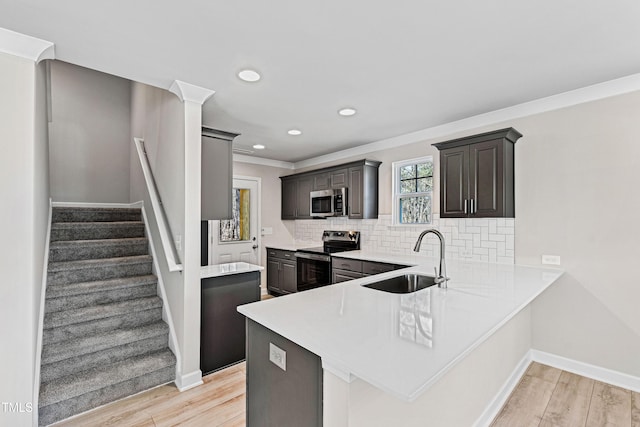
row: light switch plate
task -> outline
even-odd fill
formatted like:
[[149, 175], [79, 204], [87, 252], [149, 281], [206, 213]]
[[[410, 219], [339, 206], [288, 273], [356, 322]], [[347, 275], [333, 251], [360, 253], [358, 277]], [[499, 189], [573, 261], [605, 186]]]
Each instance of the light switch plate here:
[[272, 343], [270, 343], [269, 352], [269, 360], [284, 371], [286, 371], [286, 351], [278, 347]]
[[560, 258], [560, 256], [552, 255], [542, 255], [542, 258], [541, 263], [547, 265], [561, 265]]
[[271, 227], [262, 227], [262, 235], [272, 235], [273, 233], [273, 228]]

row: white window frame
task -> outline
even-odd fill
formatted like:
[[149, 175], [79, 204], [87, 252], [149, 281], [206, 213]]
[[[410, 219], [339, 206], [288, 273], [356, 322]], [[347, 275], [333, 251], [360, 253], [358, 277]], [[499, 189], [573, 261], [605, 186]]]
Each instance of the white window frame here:
[[[429, 162], [433, 163], [433, 156], [425, 156], [422, 157], [398, 161], [392, 163], [392, 198], [393, 202], [392, 217], [392, 224], [395, 226], [419, 226], [433, 223], [433, 186], [431, 192], [401, 193], [400, 190], [400, 176], [399, 176], [401, 168], [407, 165]], [[427, 195], [431, 198], [432, 206], [431, 214], [428, 223], [416, 223], [406, 224], [400, 222], [400, 199], [408, 195], [415, 196]]]

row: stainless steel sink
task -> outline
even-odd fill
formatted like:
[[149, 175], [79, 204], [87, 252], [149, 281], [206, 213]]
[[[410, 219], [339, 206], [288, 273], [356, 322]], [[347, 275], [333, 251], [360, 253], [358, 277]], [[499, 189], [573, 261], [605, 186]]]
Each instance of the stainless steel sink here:
[[405, 274], [403, 275], [393, 277], [364, 285], [362, 286], [369, 288], [386, 292], [403, 294], [415, 292], [419, 290], [427, 288], [436, 284], [436, 277], [417, 274]]

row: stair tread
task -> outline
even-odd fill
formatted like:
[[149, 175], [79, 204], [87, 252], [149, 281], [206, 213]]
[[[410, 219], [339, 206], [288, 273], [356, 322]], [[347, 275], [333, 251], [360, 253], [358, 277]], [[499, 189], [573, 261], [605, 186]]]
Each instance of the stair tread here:
[[47, 364], [56, 363], [75, 356], [86, 355], [99, 351], [106, 351], [107, 349], [150, 338], [155, 336], [167, 334], [169, 330], [168, 325], [161, 320], [153, 323], [133, 328], [110, 331], [45, 345], [43, 349], [42, 358], [43, 367]]
[[103, 267], [115, 265], [134, 264], [152, 262], [152, 256], [147, 254], [148, 255], [141, 255], [118, 257], [112, 258], [94, 259], [67, 261], [49, 263], [48, 268], [48, 273], [70, 270]]
[[94, 306], [90, 306], [54, 312], [45, 314], [44, 324], [45, 329], [49, 329], [84, 322], [116, 316], [124, 314], [135, 313], [141, 310], [146, 310], [154, 308], [162, 307], [162, 300], [156, 295], [151, 297], [140, 298], [113, 303]]
[[57, 379], [41, 384], [39, 404], [40, 408], [66, 400], [138, 377], [176, 364], [176, 358], [168, 348], [163, 350], [149, 354], [135, 357], [113, 364], [100, 366], [92, 369]]
[[81, 228], [108, 227], [121, 227], [144, 226], [144, 222], [140, 221], [90, 221], [92, 222], [85, 221], [80, 222], [52, 222], [52, 229]]
[[104, 246], [115, 245], [134, 244], [147, 243], [148, 239], [145, 237], [133, 237], [131, 238], [124, 238], [102, 239], [80, 240], [66, 240], [51, 242], [50, 249], [67, 248], [81, 246]]
[[67, 284], [51, 285], [47, 287], [46, 299], [51, 299], [75, 295], [79, 295], [106, 291], [153, 284], [157, 284], [157, 277], [154, 275], [143, 275], [137, 276], [95, 281], [82, 282]]

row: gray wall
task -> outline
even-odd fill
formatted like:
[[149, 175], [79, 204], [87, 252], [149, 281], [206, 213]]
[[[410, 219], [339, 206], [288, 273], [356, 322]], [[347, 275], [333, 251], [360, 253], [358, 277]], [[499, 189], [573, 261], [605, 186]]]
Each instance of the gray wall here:
[[[174, 95], [166, 91], [139, 83], [131, 83], [131, 132], [131, 140], [135, 137], [144, 139], [149, 160], [164, 207], [169, 225], [174, 238], [184, 235], [184, 112], [182, 102]], [[152, 237], [167, 296], [166, 302], [171, 312], [180, 351], [184, 353], [185, 338], [184, 285], [183, 275], [178, 272], [173, 273], [169, 272], [159, 232], [135, 147], [131, 144], [130, 164], [131, 202], [143, 200]], [[183, 259], [183, 252], [179, 251], [178, 258]], [[183, 371], [182, 367], [178, 366], [179, 372]], [[199, 323], [196, 328], [199, 334]]]
[[50, 126], [51, 193], [54, 201], [93, 202], [129, 202], [130, 116], [130, 81], [60, 61], [51, 61], [51, 108], [52, 114]]
[[[3, 144], [3, 154], [0, 158], [0, 193], [3, 201], [0, 207], [0, 221], [3, 225], [3, 244], [0, 248], [0, 333], [2, 349], [0, 353], [0, 402], [21, 403], [22, 407], [33, 402], [35, 357], [48, 217], [48, 201], [49, 195], [45, 73], [44, 64], [37, 65], [32, 61], [0, 53], [0, 140]], [[31, 426], [33, 413], [7, 413], [2, 409], [0, 420], [2, 425]]]

